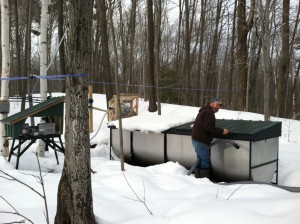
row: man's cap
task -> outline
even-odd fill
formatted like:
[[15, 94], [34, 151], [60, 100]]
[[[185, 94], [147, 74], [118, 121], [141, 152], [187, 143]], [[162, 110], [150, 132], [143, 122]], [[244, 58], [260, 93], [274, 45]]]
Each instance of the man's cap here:
[[211, 100], [212, 103], [215, 102], [220, 105], [222, 106], [223, 105], [222, 101], [218, 98], [215, 98]]

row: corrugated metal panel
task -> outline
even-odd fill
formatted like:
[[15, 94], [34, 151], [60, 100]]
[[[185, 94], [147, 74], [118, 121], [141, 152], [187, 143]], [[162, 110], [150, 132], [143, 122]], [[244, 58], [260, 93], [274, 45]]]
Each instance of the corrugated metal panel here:
[[53, 97], [43, 102], [19, 112], [7, 117], [1, 120], [2, 123], [11, 125], [16, 123], [29, 117], [39, 114], [44, 111], [62, 102], [63, 102], [65, 97]]

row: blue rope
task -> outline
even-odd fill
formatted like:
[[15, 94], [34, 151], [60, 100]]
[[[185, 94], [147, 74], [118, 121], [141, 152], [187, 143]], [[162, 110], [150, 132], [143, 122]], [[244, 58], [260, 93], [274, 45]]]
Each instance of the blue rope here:
[[3, 80], [15, 81], [16, 80], [25, 80], [37, 78], [41, 79], [56, 80], [60, 79], [64, 79], [68, 77], [86, 77], [90, 75], [88, 74], [67, 74], [63, 75], [59, 75], [43, 76], [34, 76], [36, 75], [25, 77], [14, 77], [0, 78], [0, 81]]

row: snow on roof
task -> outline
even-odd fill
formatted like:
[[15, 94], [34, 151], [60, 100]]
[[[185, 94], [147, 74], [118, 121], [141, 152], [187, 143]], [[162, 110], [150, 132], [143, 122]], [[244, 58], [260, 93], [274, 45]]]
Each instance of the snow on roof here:
[[[168, 115], [146, 114], [136, 116], [122, 119], [122, 129], [125, 130], [129, 131], [138, 130], [142, 132], [149, 132], [160, 133], [173, 127], [175, 127], [195, 120], [195, 117], [191, 116], [181, 116], [169, 114]], [[109, 122], [109, 126], [115, 126], [118, 130], [119, 128], [119, 120]]]

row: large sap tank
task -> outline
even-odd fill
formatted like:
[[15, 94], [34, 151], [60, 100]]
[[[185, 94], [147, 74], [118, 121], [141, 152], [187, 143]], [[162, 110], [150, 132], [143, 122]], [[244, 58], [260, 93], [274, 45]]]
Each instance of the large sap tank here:
[[[222, 128], [228, 128], [231, 134], [216, 136], [211, 146], [211, 161], [212, 173], [215, 180], [228, 182], [235, 181], [258, 181], [270, 183], [275, 178], [277, 184], [278, 170], [278, 159], [279, 137], [281, 134], [281, 122], [261, 121], [229, 120], [216, 120], [216, 126]], [[191, 132], [193, 123], [188, 123], [168, 130], [161, 133], [141, 132], [139, 130], [131, 131], [123, 131], [123, 145], [125, 161], [130, 164], [146, 166], [158, 164], [170, 161], [178, 162], [189, 170], [196, 161], [196, 154], [191, 142]], [[120, 157], [120, 146], [119, 131], [113, 127], [110, 127], [111, 134], [110, 143], [111, 149], [116, 156]]]

